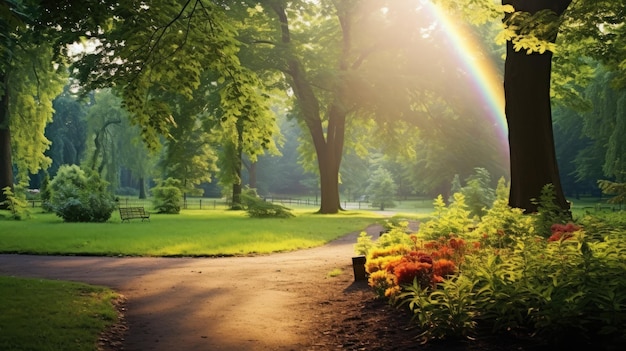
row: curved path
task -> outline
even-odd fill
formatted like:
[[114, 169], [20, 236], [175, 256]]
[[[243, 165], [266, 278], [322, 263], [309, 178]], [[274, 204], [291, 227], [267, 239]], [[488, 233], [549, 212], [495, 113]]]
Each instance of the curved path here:
[[[354, 284], [351, 258], [354, 254], [354, 245], [359, 232], [354, 232], [321, 247], [293, 252], [251, 257], [201, 258], [82, 257], [15, 255], [0, 255], [0, 275], [4, 275], [76, 281], [111, 287], [126, 298], [125, 318], [128, 328], [122, 344], [118, 349], [143, 351], [152, 350], [321, 350], [310, 335], [323, 332], [318, 307], [326, 301], [342, 298], [341, 293]], [[382, 227], [377, 225], [367, 228], [368, 234], [378, 234]], [[342, 275], [330, 278], [328, 273], [337, 268], [343, 269]]]

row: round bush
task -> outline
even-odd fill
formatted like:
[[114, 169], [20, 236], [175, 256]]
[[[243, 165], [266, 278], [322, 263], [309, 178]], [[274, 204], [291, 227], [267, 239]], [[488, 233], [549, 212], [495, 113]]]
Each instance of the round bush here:
[[116, 206], [113, 195], [107, 189], [108, 183], [100, 178], [96, 172], [89, 170], [86, 172], [76, 165], [62, 165], [54, 179], [50, 183], [50, 196], [49, 205], [56, 215], [62, 218], [67, 222], [105, 222], [109, 219]]
[[180, 213], [182, 199], [181, 182], [180, 180], [170, 177], [151, 190], [153, 197], [153, 205], [155, 210], [159, 213], [172, 214], [176, 214]]

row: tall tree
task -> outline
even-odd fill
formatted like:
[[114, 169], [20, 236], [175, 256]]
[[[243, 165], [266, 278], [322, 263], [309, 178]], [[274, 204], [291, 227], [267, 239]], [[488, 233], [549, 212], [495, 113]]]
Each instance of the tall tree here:
[[[63, 75], [65, 71], [64, 61], [61, 54], [65, 51], [65, 45], [76, 41], [87, 32], [98, 32], [98, 26], [107, 12], [108, 4], [99, 0], [86, 0], [78, 3], [67, 0], [52, 1], [48, 0], [19, 1], [15, 0], [3, 0], [0, 4], [0, 188], [13, 186], [13, 164], [16, 164], [21, 177], [25, 177], [29, 171], [33, 173], [48, 166], [51, 160], [43, 155], [49, 144], [43, 132], [52, 115], [52, 100], [60, 93], [65, 82]], [[4, 195], [0, 193], [0, 203], [4, 199]]]
[[[13, 167], [15, 163], [21, 180], [26, 181], [29, 173], [35, 173], [48, 167], [52, 161], [43, 153], [49, 148], [50, 142], [44, 135], [45, 126], [52, 120], [53, 111], [52, 101], [62, 91], [64, 84], [64, 77], [59, 70], [59, 66], [55, 65], [53, 48], [36, 36], [31, 27], [23, 26], [13, 30], [5, 39], [2, 48], [3, 54], [0, 75], [0, 188], [8, 187], [13, 188], [14, 178]], [[0, 204], [5, 200], [4, 194], [0, 194]]]
[[505, 109], [508, 127], [511, 170], [511, 180], [509, 202], [511, 207], [524, 209], [528, 213], [537, 211], [537, 204], [534, 200], [539, 199], [543, 187], [548, 184], [553, 184], [556, 196], [555, 202], [561, 209], [569, 210], [569, 205], [562, 190], [554, 143], [550, 94], [550, 83], [553, 51], [527, 47], [522, 37], [532, 35], [550, 43], [555, 43], [561, 16], [572, 0], [503, 0], [502, 3], [512, 5], [515, 11], [504, 19], [508, 26], [516, 29], [516, 35], [507, 41], [504, 83], [506, 104]]
[[252, 16], [247, 27], [257, 29], [241, 35], [267, 69], [279, 70], [283, 73], [295, 99], [295, 110], [303, 129], [308, 132], [320, 179], [321, 195], [320, 213], [334, 213], [340, 210], [339, 186], [341, 165], [349, 121], [356, 118], [370, 119], [376, 117], [383, 129], [394, 124], [395, 120], [414, 117], [422, 112], [414, 110], [411, 103], [421, 96], [415, 92], [429, 85], [431, 89], [443, 92], [445, 79], [438, 79], [428, 65], [422, 65], [423, 53], [411, 57], [406, 52], [417, 53], [412, 47], [424, 47], [419, 43], [430, 42], [416, 23], [420, 23], [420, 1], [318, 1], [263, 1], [250, 10]]

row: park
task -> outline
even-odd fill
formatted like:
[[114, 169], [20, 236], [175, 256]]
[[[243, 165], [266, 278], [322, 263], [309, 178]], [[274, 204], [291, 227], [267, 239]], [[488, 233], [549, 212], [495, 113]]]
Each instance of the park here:
[[539, 350], [582, 346], [611, 351], [626, 346], [625, 222], [622, 207], [626, 199], [624, 25], [624, 1], [518, 0], [287, 1], [229, 2], [194, 0], [141, 2], [5, 0], [1, 2], [0, 106], [0, 350], [327, 350], [504, 349]]

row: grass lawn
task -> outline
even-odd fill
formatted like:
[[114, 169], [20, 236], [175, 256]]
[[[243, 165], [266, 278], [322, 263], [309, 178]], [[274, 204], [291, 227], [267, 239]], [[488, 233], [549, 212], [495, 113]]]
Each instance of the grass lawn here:
[[70, 282], [8, 277], [0, 277], [0, 350], [8, 351], [12, 350], [91, 351], [96, 350], [99, 335], [109, 326], [118, 321], [118, 315], [112, 303], [118, 296], [108, 288]]
[[382, 220], [382, 216], [369, 211], [349, 211], [335, 215], [316, 215], [310, 210], [296, 210], [296, 217], [287, 219], [260, 219], [247, 217], [245, 212], [220, 210], [205, 211], [187, 210], [178, 215], [152, 214], [148, 223], [137, 219], [122, 224], [116, 211], [107, 223], [65, 223], [53, 214], [35, 213], [31, 219], [22, 221], [0, 220], [0, 253], [96, 255], [167, 256], [207, 256], [261, 254], [307, 248], [321, 245], [350, 232], [362, 230], [368, 225]]

